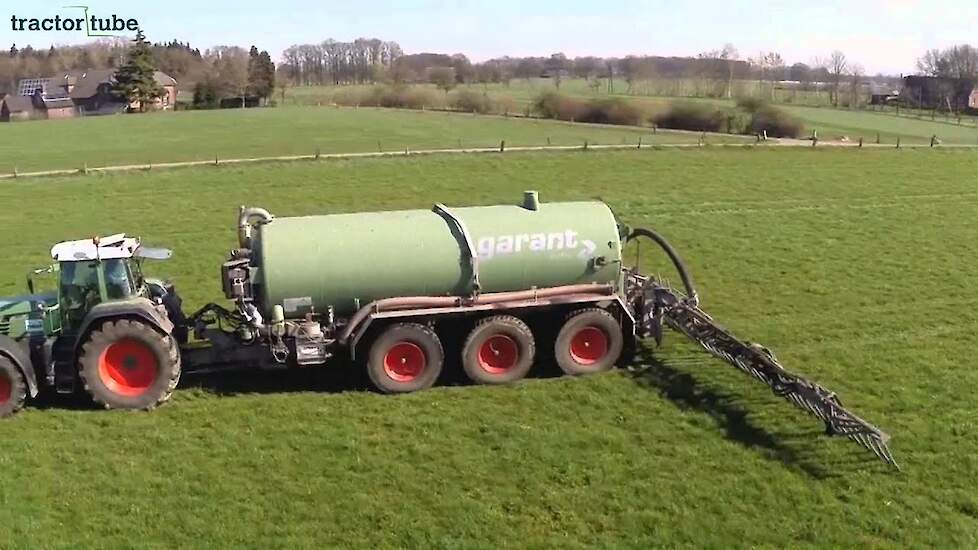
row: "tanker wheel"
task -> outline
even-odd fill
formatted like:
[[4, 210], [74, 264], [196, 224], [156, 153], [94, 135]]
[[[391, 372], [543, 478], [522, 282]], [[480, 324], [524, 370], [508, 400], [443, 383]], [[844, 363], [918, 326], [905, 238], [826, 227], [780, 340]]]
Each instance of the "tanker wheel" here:
[[535, 353], [535, 341], [532, 333], [525, 323], [516, 317], [500, 315], [481, 320], [470, 333], [465, 342], [462, 353], [462, 365], [467, 376], [474, 382], [481, 384], [500, 384], [512, 382], [524, 378], [531, 368]]
[[22, 373], [11, 361], [0, 355], [0, 417], [10, 416], [22, 409], [25, 403], [27, 395], [27, 384]]
[[95, 402], [109, 409], [141, 409], [148, 410], [168, 400], [179, 381], [181, 366], [179, 350], [173, 338], [160, 333], [145, 323], [123, 319], [104, 323], [91, 333], [82, 348], [79, 360], [79, 373], [85, 388]]
[[415, 323], [398, 323], [389, 327], [376, 338], [371, 345], [368, 356], [367, 367], [368, 376], [375, 387], [383, 393], [407, 393], [429, 388], [434, 384], [441, 372], [444, 361], [444, 351], [440, 340], [435, 332], [427, 326]]
[[555, 358], [558, 365], [566, 374], [579, 375], [605, 371], [611, 369], [622, 354], [624, 339], [620, 323], [607, 311], [599, 308], [588, 308], [571, 313], [566, 319], [558, 334], [555, 344]]

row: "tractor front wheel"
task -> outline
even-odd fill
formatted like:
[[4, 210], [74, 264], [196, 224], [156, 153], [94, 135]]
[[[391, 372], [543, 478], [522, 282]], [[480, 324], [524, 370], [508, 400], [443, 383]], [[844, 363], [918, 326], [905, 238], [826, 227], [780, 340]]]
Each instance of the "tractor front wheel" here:
[[97, 403], [109, 409], [151, 409], [169, 399], [179, 380], [181, 369], [179, 350], [174, 340], [142, 322], [123, 319], [104, 323], [91, 333], [82, 348], [79, 360], [79, 373], [86, 390]]
[[22, 409], [25, 403], [27, 394], [27, 384], [22, 373], [11, 361], [4, 357], [0, 356], [0, 417], [10, 416]]

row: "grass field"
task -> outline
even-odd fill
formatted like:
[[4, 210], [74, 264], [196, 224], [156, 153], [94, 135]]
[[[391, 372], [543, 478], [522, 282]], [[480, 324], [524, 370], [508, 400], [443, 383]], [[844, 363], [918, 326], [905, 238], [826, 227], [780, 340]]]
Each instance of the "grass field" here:
[[[862, 136], [867, 143], [874, 143], [878, 132], [882, 143], [895, 144], [897, 137], [905, 144], [928, 143], [933, 135], [937, 135], [944, 143], [978, 145], [978, 129], [973, 118], [965, 117], [961, 125], [945, 121], [942, 117], [932, 120], [927, 115], [921, 118], [868, 111], [831, 108], [826, 101], [826, 94], [811, 94], [792, 97], [789, 91], [776, 97], [780, 106], [802, 121], [807, 132], [816, 129], [822, 139], [836, 139], [845, 136], [856, 142]], [[568, 79], [561, 84], [560, 91], [569, 95], [584, 97], [623, 97], [642, 105], [645, 110], [653, 113], [665, 109], [671, 103], [682, 101], [706, 102], [724, 106], [733, 106], [733, 101], [724, 99], [680, 97], [653, 93], [657, 88], [651, 83], [637, 83], [632, 94], [626, 93], [627, 87], [623, 81], [618, 83], [612, 93], [608, 93], [606, 84], [595, 93], [583, 79]], [[479, 85], [474, 84], [466, 87], [480, 92], [484, 91], [491, 96], [512, 98], [522, 113], [543, 91], [553, 91], [555, 87], [550, 79], [514, 79], [508, 87], [501, 84]], [[288, 89], [285, 105], [329, 105], [336, 91], [357, 88], [349, 86], [303, 86]], [[690, 89], [694, 84], [686, 82], [683, 89]], [[753, 89], [745, 85], [744, 91]]]
[[[371, 109], [307, 108], [201, 111], [54, 120], [0, 125], [0, 174], [18, 171], [89, 167], [212, 159], [314, 154], [318, 148], [323, 153], [347, 153], [383, 150], [396, 151], [442, 148], [498, 146], [503, 139], [510, 146], [522, 146], [561, 145], [636, 143], [641, 135], [643, 143], [696, 143], [698, 135], [663, 131], [653, 135], [640, 128], [589, 125], [495, 117], [477, 117], [455, 113], [421, 112]], [[737, 141], [744, 139], [734, 136], [712, 136], [707, 142]]]
[[877, 131], [883, 143], [893, 144], [899, 136], [902, 143], [928, 143], [935, 134], [943, 143], [956, 144], [978, 145], [978, 127], [952, 124], [939, 120], [920, 119], [866, 111], [853, 111], [823, 108], [784, 106], [785, 110], [804, 121], [808, 130], [817, 129], [821, 139], [836, 139], [841, 136], [847, 136], [855, 142], [861, 136], [869, 143], [874, 143]]
[[769, 345], [786, 365], [837, 391], [848, 406], [891, 433], [903, 474], [890, 471], [853, 444], [823, 436], [820, 425], [755, 383], [670, 334], [664, 348], [643, 350], [642, 367], [581, 379], [548, 379], [553, 367], [538, 364], [536, 377], [511, 387], [443, 387], [393, 398], [360, 391], [337, 370], [186, 377], [172, 402], [152, 413], [98, 412], [70, 402], [33, 408], [0, 426], [0, 546], [237, 546], [440, 547], [858, 546], [975, 547], [978, 542], [978, 499], [972, 485], [978, 469], [978, 375], [972, 366], [978, 299], [973, 289], [978, 276], [978, 156], [966, 151], [698, 150], [684, 151], [578, 152], [294, 163], [14, 181], [0, 183], [5, 225], [18, 230], [0, 245], [0, 296], [20, 292], [26, 268], [44, 264], [51, 242], [124, 230], [177, 250], [173, 261], [149, 266], [151, 273], [172, 275], [190, 307], [221, 298], [217, 267], [234, 240], [233, 218], [238, 204], [262, 205], [279, 215], [506, 202], [535, 187], [544, 201], [604, 197], [625, 221], [662, 230], [686, 258], [700, 287], [704, 308], [742, 336]]

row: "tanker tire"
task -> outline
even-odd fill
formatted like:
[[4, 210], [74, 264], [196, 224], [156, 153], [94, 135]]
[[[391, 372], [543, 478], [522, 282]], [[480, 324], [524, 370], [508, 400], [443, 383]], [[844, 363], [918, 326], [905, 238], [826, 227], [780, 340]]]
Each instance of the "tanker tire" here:
[[[528, 326], [518, 318], [506, 315], [499, 315], [486, 318], [478, 322], [466, 339], [462, 353], [462, 361], [463, 369], [470, 380], [479, 384], [502, 384], [509, 383], [525, 378], [532, 366], [536, 350], [534, 337]], [[485, 346], [489, 346], [495, 357], [501, 359], [503, 363], [493, 364], [492, 356], [487, 358], [480, 353], [486, 351]], [[504, 349], [493, 349], [491, 340], [495, 337], [502, 337], [499, 343]], [[507, 361], [509, 355], [511, 360]]]
[[556, 338], [554, 350], [556, 362], [563, 372], [570, 375], [583, 375], [606, 371], [614, 366], [622, 354], [624, 342], [621, 325], [608, 311], [598, 308], [589, 308], [576, 311], [568, 315]]
[[5, 417], [10, 416], [18, 412], [24, 407], [27, 396], [27, 383], [20, 369], [5, 357], [0, 356], [0, 417]]
[[[89, 334], [87, 341], [83, 344], [79, 359], [79, 375], [86, 391], [96, 403], [107, 409], [133, 409], [150, 410], [167, 401], [178, 384], [181, 373], [181, 360], [178, 346], [172, 337], [162, 334], [143, 322], [122, 319], [106, 322]], [[118, 378], [133, 367], [142, 371], [138, 377], [127, 382]], [[129, 365], [133, 360], [137, 365]]]
[[[409, 393], [429, 388], [435, 383], [441, 373], [444, 362], [444, 352], [442, 344], [436, 333], [426, 325], [414, 323], [398, 323], [389, 327], [376, 338], [371, 345], [367, 361], [367, 373], [374, 387], [382, 393]], [[417, 360], [421, 361], [420, 371], [413, 375], [410, 370], [402, 370], [405, 366], [409, 367], [416, 366]]]

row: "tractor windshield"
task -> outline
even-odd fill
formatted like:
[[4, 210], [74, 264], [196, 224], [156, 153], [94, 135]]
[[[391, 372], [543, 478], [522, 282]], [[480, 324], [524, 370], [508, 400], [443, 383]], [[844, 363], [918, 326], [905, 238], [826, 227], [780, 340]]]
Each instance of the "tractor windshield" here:
[[130, 267], [130, 262], [123, 259], [103, 260], [104, 267], [106, 290], [107, 297], [110, 299], [121, 299], [129, 297], [135, 294], [135, 286]]

